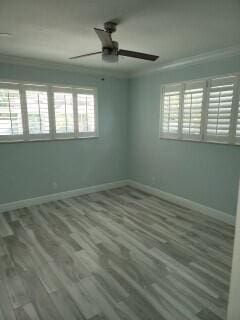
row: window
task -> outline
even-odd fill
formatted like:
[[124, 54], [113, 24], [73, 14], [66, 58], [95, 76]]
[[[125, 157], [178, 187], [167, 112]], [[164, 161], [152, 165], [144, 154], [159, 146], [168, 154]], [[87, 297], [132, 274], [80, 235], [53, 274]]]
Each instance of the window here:
[[234, 80], [230, 78], [231, 79], [219, 79], [210, 81], [209, 91], [209, 95], [207, 113], [207, 127], [206, 132], [207, 140], [220, 141], [227, 141], [230, 135], [230, 129], [233, 100]]
[[237, 118], [236, 131], [236, 138], [239, 143], [240, 141], [240, 95], [239, 93], [238, 100], [238, 114]]
[[[22, 115], [20, 99], [20, 93], [18, 89], [11, 89], [0, 88], [0, 136], [7, 136], [12, 137], [10, 136], [15, 136], [15, 137], [23, 134]], [[11, 87], [11, 85], [8, 86]]]
[[203, 92], [203, 88], [204, 84], [201, 82], [194, 83], [189, 83], [184, 86], [183, 106], [182, 127], [182, 132], [183, 136], [188, 137], [196, 138], [200, 139], [201, 129], [202, 114]]
[[92, 94], [85, 94], [79, 93], [81, 94], [77, 94], [78, 117], [78, 126], [79, 132], [94, 132], [95, 130], [95, 122], [94, 99], [94, 95]]
[[55, 117], [56, 129], [56, 133], [62, 134], [63, 133], [74, 133], [74, 129], [73, 108], [73, 98], [72, 93], [60, 92], [54, 92], [54, 101]]
[[179, 124], [180, 102], [180, 96], [181, 88], [178, 84], [177, 86], [167, 86], [164, 88], [163, 95], [163, 107], [162, 118], [163, 116], [162, 125], [162, 132], [167, 136], [169, 134], [173, 136], [177, 136], [179, 131]]
[[18, 83], [12, 83], [2, 82], [0, 85], [0, 141], [23, 141], [49, 139], [74, 138], [82, 137], [85, 138], [97, 136], [97, 101], [96, 90], [91, 88], [74, 88], [70, 87], [66, 88], [47, 85]]
[[28, 122], [29, 134], [35, 134], [33, 135], [40, 134], [49, 134], [49, 124], [48, 103], [48, 99], [47, 92], [45, 91], [26, 90], [26, 98], [27, 108]]
[[[240, 142], [240, 76], [230, 76], [228, 77], [198, 81], [190, 81], [182, 83], [163, 86], [161, 100], [160, 127], [160, 137], [184, 140], [193, 140], [214, 142], [231, 143]], [[238, 91], [238, 98], [236, 94]]]

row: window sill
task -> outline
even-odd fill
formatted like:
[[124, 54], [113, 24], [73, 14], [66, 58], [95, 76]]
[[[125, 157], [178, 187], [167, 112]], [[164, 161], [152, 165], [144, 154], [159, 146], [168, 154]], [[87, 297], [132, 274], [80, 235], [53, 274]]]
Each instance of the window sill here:
[[162, 140], [180, 141], [183, 142], [192, 142], [208, 144], [209, 144], [226, 145], [239, 147], [240, 146], [240, 142], [232, 143], [220, 141], [214, 141], [208, 140], [208, 141], [193, 139], [187, 138], [189, 139], [183, 139], [172, 137], [165, 137], [159, 136], [159, 139]]
[[96, 139], [100, 137], [97, 135], [92, 135], [90, 136], [72, 137], [68, 137], [50, 138], [40, 138], [36, 139], [20, 140], [13, 140], [15, 141], [7, 140], [0, 140], [0, 144], [10, 144], [21, 143], [44, 142], [55, 142], [62, 141], [77, 140], [94, 139]]

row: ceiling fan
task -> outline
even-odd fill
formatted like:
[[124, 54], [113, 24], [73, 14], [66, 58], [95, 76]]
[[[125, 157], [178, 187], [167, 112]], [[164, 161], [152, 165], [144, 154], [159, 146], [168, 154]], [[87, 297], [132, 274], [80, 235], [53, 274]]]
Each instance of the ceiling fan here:
[[152, 55], [144, 53], [132, 51], [127, 50], [119, 49], [118, 42], [112, 40], [112, 33], [116, 31], [117, 24], [114, 22], [109, 21], [105, 23], [104, 24], [104, 30], [96, 28], [94, 28], [94, 29], [102, 44], [102, 51], [99, 51], [87, 54], [72, 57], [69, 59], [76, 59], [90, 56], [100, 54], [102, 54], [102, 59], [107, 62], [117, 62], [119, 56], [122, 56], [134, 58], [151, 61], [155, 61], [160, 57], [158, 56]]

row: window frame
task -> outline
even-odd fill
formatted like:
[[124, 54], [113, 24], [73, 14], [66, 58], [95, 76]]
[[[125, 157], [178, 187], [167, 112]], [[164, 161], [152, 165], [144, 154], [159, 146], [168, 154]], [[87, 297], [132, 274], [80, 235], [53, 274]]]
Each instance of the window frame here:
[[164, 113], [164, 101], [165, 87], [171, 87], [175, 88], [180, 87], [180, 91], [179, 104], [179, 118], [180, 120], [181, 108], [181, 88], [179, 83], [175, 83], [173, 84], [169, 84], [161, 86], [161, 94], [160, 99], [161, 103], [160, 112], [160, 130], [161, 138], [172, 139], [176, 139], [174, 140], [180, 139], [180, 131], [179, 122], [181, 121], [178, 121], [178, 129], [177, 133], [164, 132], [163, 129], [163, 123], [161, 120]]
[[234, 109], [234, 114], [232, 117], [232, 129], [233, 129], [231, 133], [232, 133], [231, 138], [234, 144], [240, 144], [240, 136], [237, 136], [237, 127], [238, 119], [240, 122], [240, 75], [239, 77], [236, 81], [236, 89], [234, 93], [233, 102], [236, 106], [235, 111]]
[[[240, 73], [232, 73], [230, 74], [220, 75], [212, 77], [196, 79], [178, 82], [161, 84], [160, 89], [160, 102], [159, 125], [159, 138], [162, 139], [197, 142], [206, 143], [229, 144], [236, 145], [240, 144], [240, 138], [236, 136], [236, 126], [238, 107], [238, 103], [240, 103]], [[233, 100], [231, 112], [231, 122], [230, 126], [229, 135], [227, 138], [218, 137], [214, 137], [210, 138], [207, 134], [207, 125], [208, 111], [209, 97], [210, 87], [211, 81], [216, 80], [220, 81], [225, 78], [229, 80], [232, 76], [234, 83]], [[186, 85], [190, 85], [196, 82], [203, 82], [203, 94], [202, 111], [200, 131], [200, 137], [195, 137], [191, 135], [186, 136], [186, 135], [182, 133], [182, 124], [184, 93], [184, 89]], [[178, 134], [166, 133], [162, 131], [163, 118], [164, 96], [164, 88], [168, 86], [176, 86], [179, 85], [183, 88], [182, 89], [180, 100], [179, 130]]]
[[14, 81], [6, 81], [1, 84], [0, 89], [18, 90], [19, 92], [20, 103], [21, 113], [22, 126], [23, 132], [22, 134], [12, 135], [0, 135], [0, 142], [15, 142], [21, 141], [24, 135], [24, 128], [23, 113], [23, 109], [21, 95], [21, 89], [18, 84]]
[[[53, 107], [55, 128], [53, 134], [55, 139], [60, 139], [64, 138], [71, 139], [76, 138], [75, 118], [75, 109], [74, 102], [73, 89], [70, 87], [63, 87], [53, 86], [52, 88], [52, 92], [53, 98], [52, 96], [53, 102]], [[54, 93], [71, 94], [72, 96], [73, 115], [73, 132], [60, 133], [56, 131], [56, 121], [55, 104]]]
[[[203, 107], [205, 90], [206, 84], [203, 82], [205, 81], [193, 80], [195, 81], [188, 82], [184, 82], [182, 85], [182, 100], [181, 98], [182, 103], [180, 106], [181, 114], [181, 118], [180, 120], [181, 124], [181, 128], [182, 130], [183, 120], [184, 110], [184, 106], [185, 90], [191, 90], [190, 88], [194, 89], [192, 90], [197, 89], [201, 87], [196, 85], [196, 88], [194, 88], [195, 86], [195, 84], [201, 83], [202, 85], [203, 92], [202, 97], [201, 114], [200, 125], [200, 129], [199, 134], [190, 134], [192, 133], [187, 134], [182, 131], [180, 134], [181, 139], [184, 140], [196, 141], [200, 141], [202, 137], [202, 125], [204, 116], [203, 113]], [[191, 127], [191, 122], [189, 124]]]
[[[65, 140], [95, 138], [99, 138], [98, 109], [98, 91], [97, 87], [87, 86], [81, 86], [50, 83], [45, 83], [20, 81], [4, 79], [0, 79], [0, 88], [5, 89], [11, 89], [18, 90], [20, 95], [21, 112], [22, 120], [23, 134], [19, 135], [0, 135], [0, 143], [5, 143], [10, 142], [12, 143], [23, 142]], [[42, 91], [47, 92], [48, 106], [49, 129], [49, 133], [35, 134], [29, 134], [29, 127], [27, 107], [26, 91]], [[56, 133], [54, 98], [54, 92], [61, 92], [72, 93], [73, 99], [73, 107], [74, 129], [74, 133]], [[78, 132], [77, 95], [82, 93], [85, 94], [93, 94], [94, 100], [95, 132]]]
[[204, 140], [207, 142], [212, 142], [225, 143], [229, 144], [232, 142], [232, 138], [231, 138], [233, 130], [232, 126], [232, 122], [234, 111], [235, 111], [234, 96], [236, 88], [236, 82], [237, 78], [233, 77], [231, 82], [231, 77], [223, 77], [221, 78], [214, 79], [210, 79], [207, 81], [207, 85], [208, 97], [209, 97], [211, 91], [211, 87], [218, 86], [218, 85], [222, 86], [230, 84], [233, 84], [233, 89], [232, 87], [233, 92], [231, 108], [231, 111], [229, 121], [229, 134], [226, 136], [211, 135], [207, 133], [208, 117], [209, 115], [208, 110], [210, 103], [210, 98], [206, 103], [206, 113], [205, 115], [206, 119], [206, 123], [204, 135]]
[[[26, 137], [29, 141], [38, 140], [49, 140], [51, 137], [50, 108], [51, 108], [49, 104], [49, 96], [48, 98], [49, 93], [48, 86], [44, 85], [39, 85], [33, 84], [27, 85], [29, 84], [24, 84], [23, 86], [22, 84], [23, 96], [23, 102], [26, 110], [25, 111], [25, 120], [27, 120], [27, 124]], [[28, 112], [27, 101], [27, 97], [26, 92], [28, 91], [45, 92], [47, 93], [48, 111], [49, 131], [49, 133], [40, 133], [36, 134], [32, 133], [29, 132], [29, 125]]]
[[[76, 125], [77, 127], [78, 137], [83, 138], [89, 138], [94, 137], [99, 135], [98, 128], [98, 99], [97, 92], [96, 88], [89, 89], [85, 88], [77, 89], [77, 87], [74, 91], [76, 98], [76, 112], [77, 114], [75, 118], [77, 119], [77, 123]], [[79, 131], [78, 114], [78, 108], [77, 95], [80, 94], [84, 94], [86, 95], [93, 94], [94, 102], [94, 113], [95, 131], [93, 132], [81, 132]]]

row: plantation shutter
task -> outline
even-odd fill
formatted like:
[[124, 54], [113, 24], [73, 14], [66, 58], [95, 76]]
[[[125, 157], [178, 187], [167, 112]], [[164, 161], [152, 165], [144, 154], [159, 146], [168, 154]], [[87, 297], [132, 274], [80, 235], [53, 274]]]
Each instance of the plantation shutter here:
[[22, 114], [21, 110], [20, 93], [18, 89], [10, 89], [0, 88], [0, 136], [13, 136], [22, 135], [23, 133]]
[[72, 93], [66, 92], [54, 92], [54, 99], [55, 119], [56, 133], [63, 134], [73, 134], [74, 132], [74, 123], [73, 102], [73, 97]]
[[240, 142], [240, 96], [239, 94], [238, 101], [238, 113], [237, 120], [236, 133], [236, 137], [238, 142]]
[[77, 99], [78, 119], [78, 128], [79, 132], [95, 132], [95, 99], [93, 94], [77, 94]]
[[48, 96], [46, 91], [45, 91], [26, 90], [26, 98], [28, 117], [29, 134], [49, 134], [49, 124], [48, 103]]
[[193, 138], [200, 139], [201, 129], [202, 114], [203, 100], [204, 86], [204, 82], [197, 82], [186, 83], [184, 86], [183, 102], [182, 117], [182, 133], [183, 137], [188, 138]]
[[161, 120], [161, 128], [162, 136], [169, 137], [176, 137], [179, 133], [179, 127], [180, 107], [181, 85], [168, 85], [170, 86], [165, 86], [163, 89], [162, 107]]
[[209, 96], [207, 112], [206, 140], [220, 141], [227, 142], [230, 135], [231, 115], [233, 104], [233, 100], [234, 78], [224, 78], [222, 79], [216, 79], [210, 81], [209, 92]]

